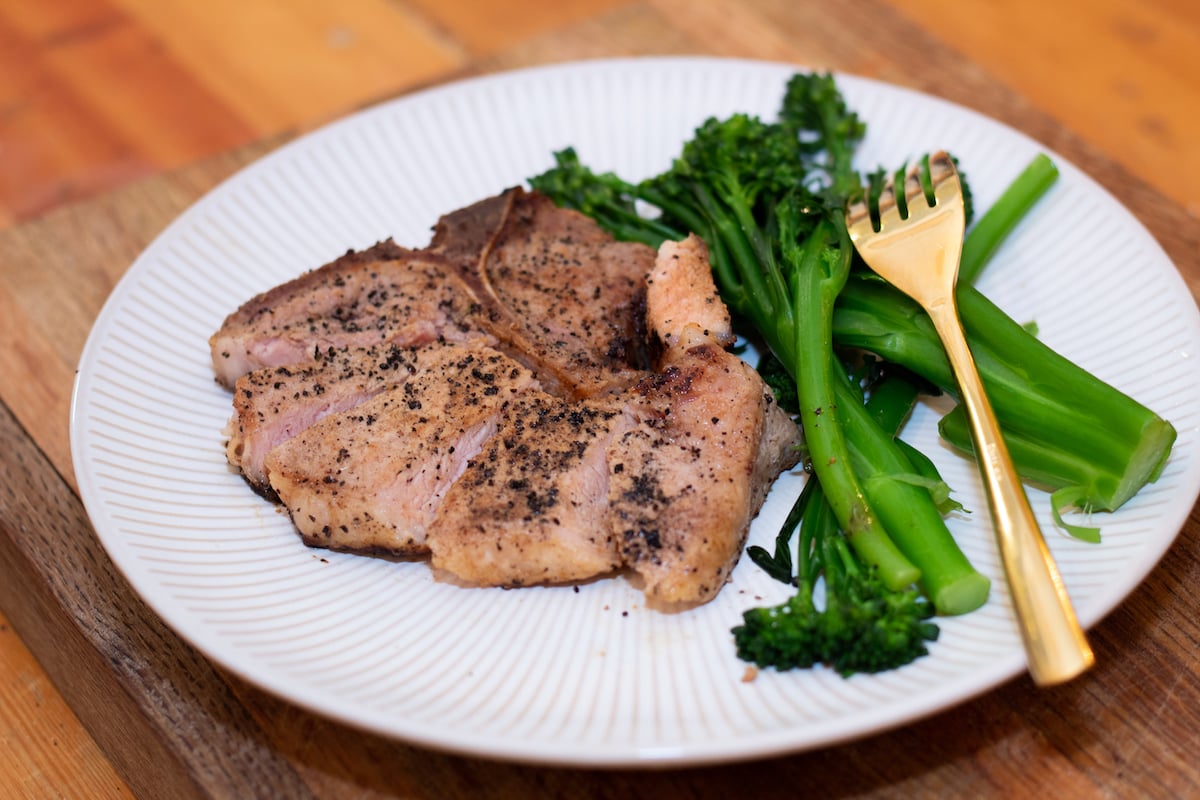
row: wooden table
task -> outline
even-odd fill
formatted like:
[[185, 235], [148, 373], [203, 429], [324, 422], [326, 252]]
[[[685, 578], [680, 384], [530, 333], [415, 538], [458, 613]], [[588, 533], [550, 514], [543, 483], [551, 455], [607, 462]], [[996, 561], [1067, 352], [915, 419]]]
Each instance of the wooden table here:
[[[29, 64], [47, 64], [104, 102], [79, 103], [64, 118], [104, 117], [127, 123], [126, 148], [110, 147], [93, 130], [60, 127], [53, 146], [76, 136], [74, 157], [33, 164], [20, 160], [56, 131], [22, 128], [39, 96], [37, 81], [0, 82], [0, 461], [0, 661], [0, 794], [28, 797], [429, 797], [1022, 796], [1197, 796], [1200, 786], [1200, 517], [1194, 509], [1177, 542], [1140, 589], [1090, 633], [1100, 661], [1092, 674], [1055, 690], [1038, 690], [1024, 677], [916, 725], [832, 749], [750, 764], [660, 772], [550, 770], [449, 756], [366, 735], [302, 712], [219, 671], [167, 630], [127, 587], [97, 543], [75, 492], [66, 421], [74, 364], [106, 294], [139, 251], [178, 213], [215, 183], [321, 117], [368, 100], [466, 74], [585, 56], [697, 52], [769, 58], [868, 75], [933, 93], [998, 118], [1062, 153], [1120, 196], [1166, 247], [1195, 295], [1200, 294], [1200, 148], [1193, 142], [1200, 102], [1200, 73], [1191, 62], [1200, 42], [1200, 15], [1192, 3], [1155, 0], [1128, 9], [1118, 0], [1020, 3], [982, 7], [936, 0], [807, 4], [788, 1], [579, 0], [543, 6], [458, 0], [339, 4], [350, 23], [313, 4], [262, 2], [252, 6], [278, 36], [249, 40], [238, 26], [221, 27], [235, 3], [159, 4], [139, 0], [49, 1], [0, 9], [0, 75], [31, 76]], [[235, 115], [211, 98], [236, 96], [238, 54], [265, 48], [270, 64], [303, 51], [306, 21], [333, 38], [359, 35], [387, 58], [356, 60], [342, 93], [313, 82], [302, 92], [248, 98]], [[207, 137], [167, 136], [158, 148], [144, 134], [156, 121], [127, 97], [120, 63], [72, 50], [63, 25], [76, 37], [157, 26], [177, 49], [139, 51], [147, 91], [174, 114], [194, 113]], [[170, 70], [201, 64], [181, 41], [208, 28], [221, 31], [224, 92], [184, 92]], [[302, 109], [287, 105], [293, 95], [312, 102]]]

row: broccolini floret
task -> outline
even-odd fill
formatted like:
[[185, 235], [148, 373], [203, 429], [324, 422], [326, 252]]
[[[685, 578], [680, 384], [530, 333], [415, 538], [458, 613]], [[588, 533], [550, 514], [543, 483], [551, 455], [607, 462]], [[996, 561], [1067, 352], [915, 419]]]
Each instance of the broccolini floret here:
[[[748, 609], [743, 615], [743, 623], [732, 630], [738, 657], [764, 668], [783, 670], [826, 664], [844, 676], [885, 671], [901, 667], [928, 653], [928, 643], [939, 637], [933, 607], [914, 587], [895, 592], [881, 582], [874, 569], [861, 563], [841, 535], [816, 482], [808, 483], [802, 499], [807, 506], [799, 527], [797, 592], [781, 605]], [[818, 574], [824, 578], [823, 608], [815, 600]]]

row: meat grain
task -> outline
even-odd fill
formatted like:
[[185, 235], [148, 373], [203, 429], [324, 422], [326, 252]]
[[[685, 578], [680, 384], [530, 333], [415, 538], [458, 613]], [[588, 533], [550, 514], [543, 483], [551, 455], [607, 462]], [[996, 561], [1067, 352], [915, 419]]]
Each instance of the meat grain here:
[[738, 559], [749, 527], [775, 477], [798, 461], [798, 430], [754, 371], [727, 349], [734, 340], [728, 312], [716, 292], [703, 243], [694, 237], [653, 249], [614, 241], [589, 219], [518, 188], [447, 215], [438, 222], [428, 248], [410, 251], [388, 241], [336, 261], [253, 298], [229, 316], [210, 341], [216, 380], [234, 391], [226, 457], [256, 490], [284, 505], [305, 543], [333, 549], [429, 558], [434, 568], [472, 585], [511, 587], [582, 580], [626, 570], [655, 604], [700, 603], [715, 597]]

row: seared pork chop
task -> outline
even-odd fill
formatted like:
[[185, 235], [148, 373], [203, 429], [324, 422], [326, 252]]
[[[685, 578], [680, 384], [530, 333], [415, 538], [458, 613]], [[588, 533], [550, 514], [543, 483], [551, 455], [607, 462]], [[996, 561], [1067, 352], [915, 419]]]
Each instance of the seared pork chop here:
[[746, 532], [776, 474], [796, 462], [798, 431], [753, 370], [726, 349], [734, 340], [728, 312], [717, 296], [703, 244], [695, 238], [653, 249], [614, 241], [585, 216], [558, 208], [539, 195], [513, 190], [442, 217], [429, 248], [410, 251], [387, 242], [341, 259], [256, 297], [230, 316], [210, 341], [218, 380], [236, 390], [226, 455], [254, 487], [283, 504], [307, 544], [359, 552], [431, 557], [433, 566], [476, 585], [512, 586], [580, 580], [629, 567], [640, 575], [648, 598], [657, 603], [697, 603], [716, 595], [740, 555]]
[[647, 292], [648, 326], [663, 346], [654, 373], [638, 383], [638, 400], [630, 405], [641, 422], [621, 437], [610, 456], [609, 521], [625, 562], [644, 578], [647, 597], [666, 603], [701, 603], [716, 595], [739, 558], [750, 525], [776, 475], [799, 460], [796, 424], [774, 403], [774, 396], [754, 370], [722, 346], [733, 339], [727, 310], [717, 297], [704, 244], [692, 236], [680, 243], [666, 242], [660, 250]]
[[365, 251], [348, 253], [331, 263], [258, 295], [229, 316], [209, 341], [217, 381], [232, 389], [239, 376], [263, 367], [284, 366], [308, 360], [315, 351], [394, 344], [407, 348], [441, 340], [494, 342], [475, 325], [474, 297], [442, 257], [426, 252], [410, 251], [387, 240]]
[[[640, 422], [620, 439], [612, 451], [609, 493], [610, 524], [621, 549], [623, 561], [644, 578], [646, 596], [665, 603], [702, 602], [717, 594], [739, 557], [751, 522], [764, 499], [771, 480], [798, 457], [793, 444], [795, 424], [773, 404], [773, 397], [746, 363], [723, 349], [698, 326], [687, 325], [664, 351], [659, 370], [639, 383], [640, 401], [632, 404]], [[770, 425], [786, 430], [785, 423], [794, 433], [770, 452], [764, 452], [764, 433]]]
[[607, 456], [612, 439], [630, 424], [620, 403], [608, 398], [572, 402], [537, 391], [518, 398], [503, 409], [498, 429], [447, 494], [428, 536], [433, 565], [473, 584], [513, 586], [582, 580], [611, 572], [623, 564], [607, 523]]
[[318, 350], [311, 361], [257, 369], [238, 378], [234, 388], [234, 415], [228, 427], [227, 458], [256, 490], [269, 496], [271, 492], [265, 465], [266, 456], [273, 449], [328, 415], [349, 410], [393, 386], [401, 384], [437, 355], [444, 344], [436, 343], [427, 347], [405, 348], [395, 345]]
[[404, 382], [391, 386], [348, 411], [329, 414], [271, 450], [264, 461], [270, 484], [306, 542], [332, 549], [419, 556], [428, 552], [425, 535], [446, 493], [496, 431], [502, 408], [538, 385], [529, 371], [503, 354], [484, 346], [441, 344], [422, 354], [418, 367]]
[[550, 390], [579, 398], [632, 384], [645, 364], [642, 308], [645, 276], [653, 263], [653, 251], [641, 245], [614, 241], [589, 217], [557, 208], [545, 197], [515, 189], [447, 215], [437, 225], [430, 247], [412, 251], [387, 240], [363, 252], [350, 252], [335, 261], [254, 297], [229, 316], [209, 341], [217, 381], [230, 389], [242, 374], [264, 367], [289, 365], [309, 358], [314, 350], [394, 344], [408, 348], [439, 340], [474, 341], [496, 346], [531, 367]]
[[[560, 209], [543, 195], [509, 192], [510, 208], [475, 264], [466, 265], [461, 275], [483, 306], [486, 330], [529, 363], [549, 390], [565, 396], [587, 397], [632, 384], [645, 366], [643, 313], [645, 278], [653, 264], [654, 252], [643, 245], [615, 241], [590, 218]], [[485, 220], [495, 219], [487, 201], [449, 216], [438, 228], [431, 247], [452, 256], [450, 260], [464, 264], [463, 247], [449, 247], [449, 231], [474, 242], [480, 240], [469, 221], [480, 216]]]
[[647, 278], [646, 314], [649, 333], [668, 346], [677, 341], [686, 326], [694, 326], [722, 347], [732, 346], [736, 341], [729, 312], [717, 291], [712, 275], [707, 247], [699, 237], [691, 236], [679, 242], [666, 242], [660, 249], [653, 268]]

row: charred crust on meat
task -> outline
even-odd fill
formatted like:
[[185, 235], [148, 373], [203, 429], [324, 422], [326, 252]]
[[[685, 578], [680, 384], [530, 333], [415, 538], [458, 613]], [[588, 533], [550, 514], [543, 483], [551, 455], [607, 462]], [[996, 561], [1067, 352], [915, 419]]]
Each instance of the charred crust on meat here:
[[280, 504], [281, 500], [273, 487], [268, 483], [260, 483], [250, 480], [243, 475], [248, 486], [258, 495], [268, 501], [275, 504]]
[[660, 532], [656, 529], [630, 528], [623, 531], [623, 536], [625, 543], [625, 552], [632, 555], [638, 551], [638, 547], [643, 544], [651, 550], [659, 550], [663, 547]]

